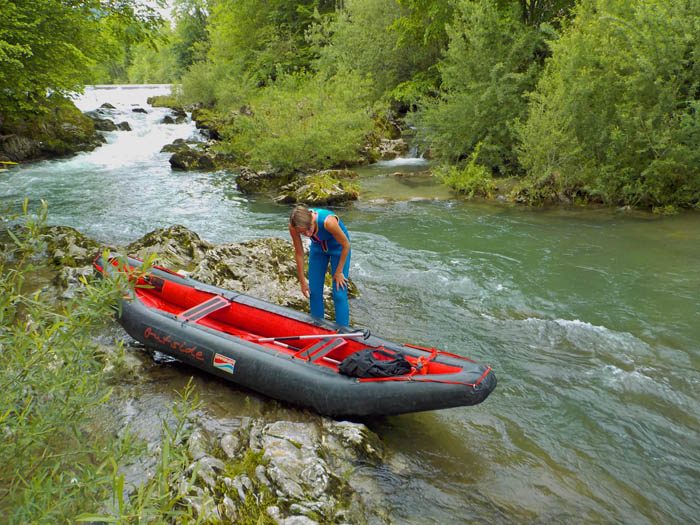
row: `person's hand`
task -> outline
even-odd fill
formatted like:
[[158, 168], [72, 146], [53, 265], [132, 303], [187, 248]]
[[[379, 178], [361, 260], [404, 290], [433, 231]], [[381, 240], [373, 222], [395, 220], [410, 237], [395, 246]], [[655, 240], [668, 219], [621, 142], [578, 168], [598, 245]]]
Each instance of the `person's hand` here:
[[338, 290], [342, 289], [346, 289], [347, 285], [347, 280], [342, 272], [336, 272], [333, 277], [334, 286], [338, 286], [337, 287]]
[[310, 292], [308, 284], [306, 280], [302, 280], [300, 284], [302, 294], [308, 299], [310, 296]]

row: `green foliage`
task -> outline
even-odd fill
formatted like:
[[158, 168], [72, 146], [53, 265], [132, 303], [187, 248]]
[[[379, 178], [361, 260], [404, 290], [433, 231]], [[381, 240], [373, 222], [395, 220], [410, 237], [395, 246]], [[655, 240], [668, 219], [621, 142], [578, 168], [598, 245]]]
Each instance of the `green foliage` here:
[[149, 43], [140, 43], [132, 49], [133, 59], [131, 63], [126, 69], [128, 83], [138, 84], [149, 83], [172, 83], [179, 79], [179, 74], [177, 59], [174, 53], [171, 45], [162, 46], [155, 48]]
[[490, 171], [484, 166], [476, 163], [481, 149], [481, 142], [475, 148], [468, 163], [462, 167], [455, 165], [443, 165], [434, 170], [434, 174], [447, 185], [464, 194], [471, 198], [475, 196], [491, 197], [495, 187]]
[[455, 163], [468, 157], [478, 143], [483, 144], [479, 156], [481, 164], [500, 174], [518, 173], [520, 169], [517, 159], [517, 138], [512, 124], [528, 110], [524, 94], [533, 89], [543, 67], [543, 60], [548, 51], [544, 32], [523, 24], [518, 9], [514, 7], [504, 14], [492, 0], [482, 2], [460, 2], [454, 23], [448, 28], [449, 48], [440, 67], [443, 87], [440, 98], [426, 99], [412, 120], [418, 129], [418, 139], [433, 150], [434, 155], [449, 163]]
[[90, 67], [100, 61], [106, 61], [120, 53], [118, 43], [132, 44], [146, 39], [161, 19], [154, 9], [146, 5], [120, 1], [88, 0], [0, 0], [0, 107], [3, 111], [21, 114], [34, 111], [36, 103], [44, 99], [48, 92], [65, 92], [80, 91], [90, 76]]
[[[395, 0], [347, 0], [334, 18], [320, 19], [309, 32], [309, 37], [316, 47], [319, 58], [315, 65], [317, 71], [327, 74], [347, 69], [361, 75], [371, 75], [373, 82], [372, 97], [377, 100], [391, 98], [398, 92], [404, 100], [406, 93], [413, 93], [407, 85], [397, 92], [397, 86], [410, 82], [414, 76], [426, 72], [436, 61], [441, 51], [440, 43], [430, 38], [427, 44], [422, 35], [430, 29], [416, 29], [418, 15], [412, 16], [412, 12]], [[414, 35], [415, 30], [421, 35]], [[434, 3], [436, 7], [442, 4]]]
[[186, 441], [192, 433], [187, 424], [189, 415], [198, 408], [199, 402], [190, 379], [183, 393], [179, 393], [180, 400], [173, 407], [175, 422], [172, 428], [163, 420], [164, 437], [160, 444], [160, 452], [153, 476], [138, 486], [128, 499], [124, 499], [124, 475], [113, 464], [112, 477], [113, 497], [111, 503], [103, 506], [109, 507], [109, 513], [101, 514], [86, 512], [77, 516], [76, 522], [143, 523], [181, 522], [187, 523], [196, 518], [195, 512], [184, 500], [188, 486], [193, 486], [197, 478], [197, 468], [193, 469], [189, 477], [184, 476], [191, 459], [187, 455]]
[[250, 103], [254, 116], [239, 115], [230, 127], [223, 130], [225, 150], [256, 169], [272, 166], [290, 172], [296, 169], [312, 168], [321, 169], [349, 165], [357, 162], [364, 137], [372, 130], [373, 122], [369, 109], [370, 101], [367, 96], [371, 81], [357, 75], [348, 73], [324, 79], [317, 75], [288, 75], [279, 79], [276, 83], [257, 92]]
[[76, 291], [75, 298], [52, 306], [42, 290], [36, 290], [34, 276], [43, 269], [39, 264], [47, 244], [45, 236], [46, 204], [37, 212], [32, 212], [25, 200], [23, 217], [4, 216], [0, 237], [5, 241], [0, 262], [0, 352], [4, 361], [0, 371], [0, 461], [0, 505], [5, 523], [65, 523], [82, 512], [92, 512], [103, 507], [112, 494], [119, 505], [118, 519], [108, 516], [104, 521], [134, 522], [147, 515], [157, 518], [179, 514], [191, 517], [191, 512], [169, 488], [176, 472], [181, 475], [186, 456], [172, 445], [180, 443], [185, 435], [184, 424], [187, 414], [197, 403], [187, 391], [177, 414], [179, 423], [162, 444], [161, 460], [152, 478], [128, 502], [123, 499], [123, 480], [118, 467], [126, 459], [143, 452], [143, 447], [126, 432], [118, 438], [95, 431], [96, 422], [112, 392], [103, 372], [105, 353], [93, 340], [95, 328], [113, 319], [112, 305], [121, 299], [126, 282], [119, 280], [83, 280], [83, 287]]
[[597, 0], [584, 3], [575, 10], [576, 17], [553, 48], [553, 57], [531, 100], [528, 119], [518, 128], [522, 139], [521, 160], [533, 181], [555, 175], [562, 188], [580, 187], [590, 198], [612, 203], [662, 207], [667, 205], [694, 206], [700, 199], [700, 118], [697, 113], [700, 108], [700, 5], [696, 2], [674, 2], [663, 0], [631, 3], [620, 0]]
[[258, 86], [263, 86], [276, 79], [279, 75], [307, 70], [313, 58], [313, 52], [305, 37], [305, 33], [316, 17], [333, 10], [334, 2], [318, 0], [263, 2], [252, 0], [230, 1], [223, 0], [212, 3], [209, 21], [209, 31], [211, 43], [208, 59], [215, 67], [225, 63], [230, 67], [234, 75], [249, 75]]

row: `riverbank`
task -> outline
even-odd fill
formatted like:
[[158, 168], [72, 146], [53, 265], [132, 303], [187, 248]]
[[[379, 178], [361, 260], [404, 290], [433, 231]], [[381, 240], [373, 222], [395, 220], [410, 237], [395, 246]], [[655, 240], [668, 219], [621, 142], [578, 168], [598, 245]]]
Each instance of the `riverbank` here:
[[[105, 314], [119, 294], [105, 294], [105, 282], [92, 284], [94, 254], [106, 249], [141, 255], [155, 254], [158, 262], [172, 268], [190, 268], [198, 278], [288, 305], [304, 302], [295, 280], [291, 244], [275, 238], [240, 244], [214, 246], [181, 226], [152, 232], [127, 246], [104, 246], [69, 227], [40, 227], [32, 231], [14, 230], [22, 248], [14, 246], [11, 238], [3, 235], [3, 264], [14, 264], [27, 283], [7, 297], [12, 305], [27, 301], [21, 293], [33, 296], [34, 331], [41, 333], [54, 312], [65, 312], [64, 331], [76, 330], [74, 353], [91, 362], [89, 393], [65, 392], [56, 384], [52, 394], [94, 406], [93, 415], [84, 412], [71, 423], [82, 426], [82, 436], [71, 445], [81, 453], [91, 450], [98, 435], [104, 451], [96, 454], [87, 462], [116, 461], [111, 484], [93, 479], [90, 468], [72, 472], [75, 486], [98, 484], [111, 495], [103, 503], [94, 491], [84, 493], [68, 491], [62, 495], [60, 509], [42, 510], [42, 505], [24, 506], [22, 494], [37, 494], [48, 489], [46, 482], [25, 473], [32, 488], [17, 489], [13, 494], [0, 493], [7, 516], [28, 522], [46, 511], [58, 521], [74, 518], [82, 513], [98, 519], [126, 519], [135, 510], [142, 519], [154, 512], [162, 518], [177, 513], [207, 522], [306, 523], [384, 523], [387, 510], [375, 500], [379, 491], [359, 467], [387, 465], [392, 460], [377, 435], [362, 424], [332, 420], [293, 409], [250, 392], [239, 392], [258, 415], [228, 407], [225, 418], [213, 423], [208, 409], [198, 403], [198, 385], [218, 383], [219, 399], [226, 398], [226, 389], [238, 389], [134, 344], [116, 325], [96, 317], [92, 324], [82, 325], [79, 320], [88, 311]], [[26, 467], [20, 460], [10, 461], [8, 447], [0, 447], [0, 454], [9, 470], [1, 476], [3, 486], [15, 486]], [[21, 328], [25, 314], [15, 313], [18, 317], [3, 315], [3, 333], [19, 344], [23, 336]], [[43, 401], [26, 408], [25, 415], [41, 413], [63, 425], [65, 414]], [[173, 392], [151, 387], [154, 375], [191, 378]], [[26, 433], [29, 438], [39, 431], [13, 416], [5, 421], [5, 434]], [[38, 345], [21, 357], [37, 366], [47, 359]], [[61, 361], [68, 349], [55, 342], [53, 359]], [[60, 444], [46, 445], [53, 457], [64, 453]], [[21, 388], [32, 390], [42, 388], [29, 377]], [[14, 389], [0, 395], [0, 406], [5, 406]], [[14, 368], [14, 359], [0, 377], [7, 380]], [[122, 457], [110, 456], [118, 445], [128, 453]], [[30, 247], [40, 248], [42, 240], [48, 241], [43, 252], [33, 254]], [[167, 489], [159, 488], [156, 498], [152, 491], [155, 483], [166, 483]], [[96, 403], [101, 388], [113, 392]], [[48, 460], [37, 471], [37, 477], [53, 464]], [[34, 269], [21, 263], [27, 255], [33, 262]], [[79, 374], [66, 383], [73, 390]], [[152, 409], [145, 399], [158, 404]], [[115, 505], [124, 498], [127, 505]], [[86, 303], [87, 296], [98, 302]]]

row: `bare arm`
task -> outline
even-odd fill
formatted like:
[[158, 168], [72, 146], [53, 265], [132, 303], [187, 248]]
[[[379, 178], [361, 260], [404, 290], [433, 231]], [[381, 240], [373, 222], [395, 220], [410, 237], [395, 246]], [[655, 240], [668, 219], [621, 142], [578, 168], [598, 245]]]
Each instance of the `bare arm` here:
[[337, 285], [338, 289], [345, 289], [347, 286], [347, 280], [343, 273], [343, 268], [350, 252], [350, 242], [349, 240], [339, 225], [339, 220], [337, 216], [328, 216], [324, 222], [325, 229], [332, 234], [335, 239], [342, 247], [342, 249], [338, 265], [332, 278], [333, 278], [334, 285]]
[[302, 293], [305, 297], [309, 298], [309, 286], [304, 274], [304, 252], [302, 240], [298, 232], [292, 228], [291, 223], [289, 226], [289, 230], [295, 250], [295, 258], [298, 276]]

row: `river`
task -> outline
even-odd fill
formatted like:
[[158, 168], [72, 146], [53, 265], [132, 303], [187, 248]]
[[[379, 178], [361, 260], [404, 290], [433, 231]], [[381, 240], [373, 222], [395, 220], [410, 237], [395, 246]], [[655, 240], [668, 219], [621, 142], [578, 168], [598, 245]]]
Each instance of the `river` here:
[[[380, 436], [393, 458], [389, 467], [371, 470], [396, 523], [551, 523], [697, 523], [700, 508], [700, 214], [691, 212], [669, 217], [619, 209], [532, 209], [500, 203], [471, 202], [459, 199], [427, 177], [393, 177], [392, 172], [427, 170], [426, 161], [409, 157], [360, 169], [363, 194], [359, 202], [338, 211], [352, 234], [353, 250], [350, 274], [361, 294], [351, 302], [351, 322], [393, 340], [436, 347], [491, 364], [500, 384], [483, 405], [366, 421], [367, 425]], [[26, 164], [0, 175], [0, 204], [45, 198], [49, 206], [49, 223], [72, 226], [95, 240], [122, 243], [133, 241], [156, 228], [181, 224], [213, 242], [236, 242], [271, 236], [286, 238], [288, 207], [239, 193], [231, 173], [172, 172], [162, 146], [178, 138], [197, 137], [193, 124], [165, 125], [158, 123], [169, 110], [147, 107], [146, 96], [168, 92], [165, 86], [89, 88], [77, 103], [82, 110], [91, 110], [108, 101], [117, 107], [115, 122], [127, 120], [134, 131], [105, 133], [108, 143], [92, 152], [65, 159]], [[215, 418], [226, 418], [226, 411], [253, 410], [243, 400], [248, 394], [199, 376], [204, 406]], [[177, 386], [187, 379], [187, 371], [179, 368], [167, 376]], [[148, 109], [148, 113], [132, 113], [134, 105]]]

